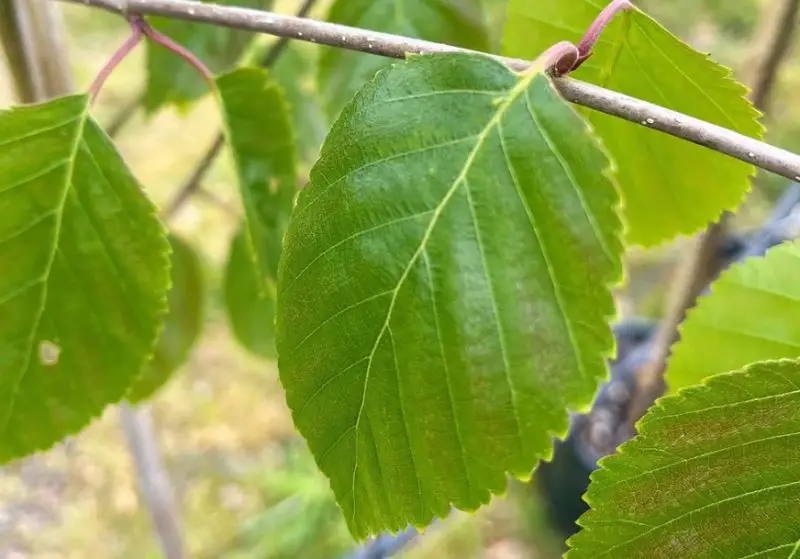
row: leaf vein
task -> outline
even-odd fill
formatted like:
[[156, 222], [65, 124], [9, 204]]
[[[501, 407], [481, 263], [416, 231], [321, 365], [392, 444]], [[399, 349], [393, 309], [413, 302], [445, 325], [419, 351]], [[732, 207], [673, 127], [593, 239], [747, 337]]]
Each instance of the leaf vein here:
[[335, 313], [326, 319], [316, 327], [309, 332], [287, 355], [292, 356], [296, 353], [298, 349], [306, 343], [325, 326], [340, 316], [365, 304], [390, 294], [394, 291], [392, 290], [387, 290], [368, 297], [346, 307]]
[[729, 127], [735, 130], [740, 130], [736, 123], [724, 109], [701, 87], [677, 64], [665, 53], [652, 38], [643, 26], [634, 18], [632, 18], [635, 25], [638, 27], [642, 34], [670, 65], [681, 75], [704, 97], [711, 103], [728, 122]]
[[317, 390], [308, 397], [298, 410], [295, 415], [296, 418], [300, 418], [305, 410], [310, 404], [313, 401], [331, 384], [347, 372], [351, 370], [361, 363], [368, 359], [368, 355], [364, 356], [337, 373], [333, 375], [317, 388]]
[[434, 210], [427, 210], [418, 213], [391, 220], [380, 224], [357, 232], [333, 244], [313, 258], [295, 277], [291, 279], [289, 283], [284, 289], [284, 293], [288, 293], [300, 278], [315, 264], [320, 260], [331, 253], [338, 248], [361, 237], [380, 230], [433, 213]]
[[452, 389], [452, 383], [448, 364], [446, 356], [437, 307], [437, 301], [433, 279], [432, 271], [427, 250], [424, 250], [422, 256], [426, 269], [426, 273], [431, 293], [431, 301], [433, 310], [434, 324], [436, 331], [438, 344], [442, 359], [448, 393], [448, 399], [451, 409], [453, 425], [460, 451], [461, 460], [464, 468], [465, 476], [471, 492], [473, 485], [466, 459], [466, 450], [463, 436], [461, 432], [456, 412], [455, 399]]
[[0, 147], [5, 147], [12, 144], [28, 139], [65, 127], [82, 118], [83, 118], [83, 114], [73, 117], [61, 122], [37, 129], [20, 136], [4, 140], [0, 143]]
[[511, 377], [512, 373], [505, 338], [500, 321], [500, 315], [494, 290], [494, 285], [490, 275], [477, 216], [469, 184], [469, 180], [465, 177], [464, 184], [472, 223], [476, 236], [482, 267], [487, 284], [488, 292], [494, 318], [494, 323], [497, 334], [503, 361], [504, 377], [509, 389], [514, 418], [517, 425], [516, 433], [521, 453], [525, 455], [525, 447], [522, 434], [522, 423], [519, 416], [519, 406], [513, 381]]
[[46, 276], [42, 275], [5, 294], [0, 299], [0, 307], [15, 299], [37, 285], [42, 283], [46, 280]]
[[733, 450], [771, 441], [775, 441], [783, 439], [789, 439], [800, 436], [800, 431], [769, 436], [738, 443], [727, 447], [710, 451], [685, 458], [679, 455], [672, 453], [668, 453], [659, 448], [642, 448], [638, 450], [651, 450], [663, 452], [676, 461], [656, 468], [645, 471], [641, 471], [635, 475], [609, 483], [604, 483], [601, 488], [595, 489], [596, 494], [598, 495], [615, 487], [622, 484], [627, 484], [640, 478], [647, 477], [662, 471], [668, 470], [674, 467], [707, 458]]
[[30, 221], [21, 227], [13, 231], [5, 237], [0, 239], [0, 247], [23, 235], [48, 219], [48, 218], [56, 216], [58, 210], [52, 210], [39, 215], [34, 220]]
[[58, 160], [54, 163], [38, 170], [31, 175], [23, 179], [9, 185], [4, 185], [4, 188], [0, 192], [0, 196], [4, 195], [22, 186], [27, 185], [36, 180], [43, 177], [57, 169], [68, 164], [69, 162], [69, 158]]
[[574, 172], [553, 141], [546, 128], [542, 126], [530, 101], [529, 95], [525, 95], [526, 107], [536, 127], [548, 148], [558, 162], [573, 189], [579, 201], [584, 214], [589, 222], [596, 238], [603, 251], [610, 262], [615, 261], [611, 251], [606, 243], [605, 237], [601, 234], [599, 226], [593, 214], [589, 209], [588, 204], [584, 195], [577, 183]]
[[[408, 426], [407, 415], [405, 409], [405, 405], [400, 377], [400, 370], [399, 363], [393, 334], [389, 326], [388, 333], [395, 368], [396, 378], [398, 385], [398, 396], [400, 411], [408, 442], [410, 455], [420, 503], [420, 518], [424, 517], [425, 504], [422, 492], [417, 464], [417, 460], [415, 456], [414, 446], [411, 440], [411, 431]], [[385, 491], [389, 492], [390, 488], [387, 486]]]
[[[343, 175], [327, 184], [321, 184], [317, 189], [318, 191], [313, 199], [297, 213], [295, 219], [297, 219], [308, 211], [321, 196], [324, 192], [342, 182], [356, 173], [372, 167], [411, 155], [417, 155], [446, 147], [450, 147], [462, 143], [476, 139], [480, 134], [476, 134], [416, 149], [409, 150], [381, 158], [370, 162], [348, 171]], [[322, 161], [324, 157], [319, 160]]]
[[[440, 217], [458, 189], [464, 182], [488, 136], [500, 123], [502, 118], [516, 99], [522, 95], [537, 74], [530, 72], [525, 74], [510, 92], [507, 98], [488, 122], [481, 133], [477, 135], [475, 145], [468, 155], [460, 172], [437, 206], [415, 252], [401, 275], [393, 292], [384, 323], [376, 338], [369, 358], [360, 405], [355, 427], [356, 431], [356, 444], [352, 486], [355, 488], [356, 473], [358, 468], [358, 430], [364, 409], [371, 370], [374, 356], [385, 333], [389, 326], [399, 293], [410, 273], [414, 265], [427, 245]], [[353, 492], [354, 509], [353, 516], [353, 522], [355, 525], [355, 493]]]
[[499, 134], [501, 149], [506, 160], [506, 166], [515, 188], [516, 192], [525, 211], [537, 240], [537, 244], [541, 253], [546, 266], [556, 303], [571, 345], [578, 369], [585, 378], [587, 374], [583, 362], [581, 353], [569, 319], [566, 310], [565, 303], [559, 289], [555, 271], [549, 258], [535, 217], [525, 199], [519, 179], [509, 157], [501, 124], [499, 128]]
[[747, 492], [694, 508], [654, 527], [634, 537], [628, 539], [607, 549], [595, 556], [596, 557], [606, 556], [618, 549], [661, 529], [674, 524], [688, 517], [690, 518], [694, 515], [722, 504], [727, 504], [754, 496], [759, 494], [781, 489], [785, 489], [800, 486], [800, 481], [788, 482], [790, 483], [772, 485]]

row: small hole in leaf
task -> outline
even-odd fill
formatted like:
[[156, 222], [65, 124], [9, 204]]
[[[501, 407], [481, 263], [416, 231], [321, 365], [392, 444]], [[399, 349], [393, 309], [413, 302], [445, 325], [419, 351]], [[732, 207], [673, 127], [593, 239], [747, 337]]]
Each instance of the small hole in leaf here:
[[54, 343], [43, 339], [39, 344], [38, 350], [40, 362], [45, 366], [54, 366], [58, 363], [61, 351], [60, 347]]

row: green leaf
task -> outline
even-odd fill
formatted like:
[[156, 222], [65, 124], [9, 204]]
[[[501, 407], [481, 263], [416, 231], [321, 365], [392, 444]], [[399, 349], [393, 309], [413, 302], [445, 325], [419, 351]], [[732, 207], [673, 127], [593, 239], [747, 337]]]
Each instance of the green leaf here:
[[[218, 73], [230, 70], [250, 46], [255, 36], [250, 32], [218, 26], [183, 21], [173, 18], [153, 17], [148, 20], [155, 28], [190, 50], [213, 72]], [[183, 106], [195, 101], [210, 91], [209, 87], [197, 70], [178, 56], [150, 40], [147, 45], [147, 85], [143, 101], [144, 108], [149, 113], [153, 113], [168, 104]], [[266, 10], [271, 9], [274, 0], [214, 0], [218, 4]], [[200, 0], [206, 3], [212, 3], [208, 0]]]
[[289, 114], [280, 86], [267, 80], [266, 71], [245, 68], [220, 77], [218, 81], [226, 133], [235, 162], [245, 208], [246, 222], [232, 244], [225, 274], [225, 298], [229, 319], [236, 337], [244, 347], [258, 355], [275, 358], [274, 318], [277, 269], [283, 238], [292, 208], [297, 186], [294, 139]]
[[170, 380], [174, 372], [186, 362], [201, 333], [204, 319], [205, 288], [202, 265], [199, 256], [193, 248], [178, 236], [170, 235], [169, 240], [172, 251], [171, 262], [172, 286], [168, 295], [169, 312], [166, 318], [165, 327], [157, 344], [152, 358], [126, 396], [129, 402], [136, 403], [149, 399]]
[[[243, 68], [216, 78], [222, 106], [224, 129], [235, 162], [247, 224], [247, 244], [251, 257], [259, 270], [260, 291], [268, 290], [274, 293], [282, 238], [290, 215], [297, 186], [294, 140], [286, 104], [279, 86], [268, 81], [264, 69]], [[262, 251], [257, 245], [268, 245]]]
[[752, 258], [734, 266], [712, 284], [711, 293], [701, 298], [695, 308], [690, 311], [681, 328], [681, 339], [675, 346], [667, 368], [667, 381], [671, 391], [702, 382], [705, 378], [718, 373], [739, 369], [752, 362], [774, 359], [800, 357], [800, 249], [800, 240], [773, 248], [762, 258]]
[[[328, 21], [369, 30], [392, 33], [484, 51], [489, 51], [489, 40], [482, 11], [481, 0], [335, 0], [328, 15]], [[372, 79], [376, 72], [390, 64], [387, 59], [335, 48], [324, 48], [321, 53], [319, 72], [320, 89], [324, 95], [326, 111], [331, 119], [337, 117], [340, 111], [367, 80]]]
[[620, 453], [603, 460], [594, 475], [585, 500], [593, 507], [578, 522], [585, 528], [570, 540], [569, 559], [685, 557], [695, 559], [730, 557], [776, 558], [795, 557], [800, 549], [800, 518], [797, 505], [800, 499], [800, 364], [795, 360], [758, 363], [742, 371], [712, 377], [705, 386], [689, 388], [676, 396], [665, 398], [639, 422], [639, 436], [622, 446]]
[[[588, 118], [618, 166], [618, 178], [623, 197], [628, 240], [641, 245], [654, 245], [680, 234], [694, 233], [740, 203], [749, 188], [749, 177], [755, 171], [752, 166], [707, 149], [627, 121], [586, 109], [583, 114]], [[691, 115], [757, 138], [762, 138], [763, 128], [757, 121], [758, 113], [744, 97], [747, 88], [730, 79], [730, 71], [690, 48], [641, 11], [636, 10], [618, 15], [604, 32], [593, 56], [575, 73], [574, 77]], [[561, 39], [576, 43], [607, 2], [596, 0], [577, 0], [570, 2], [555, 2], [551, 0], [510, 0], [504, 43], [504, 54], [532, 59]]]
[[168, 244], [154, 209], [108, 139], [88, 113], [89, 98], [83, 94], [0, 113], [0, 300], [0, 463], [47, 447], [84, 427], [110, 403], [119, 401], [140, 372], [151, 354], [165, 314], [169, 274]]
[[[269, 359], [276, 358], [275, 341], [275, 288], [262, 290], [259, 278], [252, 264], [244, 224], [232, 241], [224, 278], [224, 290], [225, 304], [229, 323], [238, 342], [246, 349], [256, 355]], [[260, 236], [257, 243], [260, 251], [275, 249], [272, 242], [261, 242]], [[271, 259], [281, 256], [279, 252], [265, 257]]]
[[276, 63], [270, 75], [285, 91], [294, 127], [299, 161], [310, 166], [318, 158], [321, 145], [329, 128], [329, 123], [323, 111], [315, 77], [317, 64], [316, 55], [318, 49], [298, 42], [293, 42], [287, 47]]
[[347, 106], [325, 142], [309, 186], [301, 192], [286, 238], [279, 276], [277, 327], [280, 375], [294, 419], [331, 484], [353, 534], [359, 537], [385, 529], [424, 524], [448, 513], [451, 504], [472, 511], [506, 488], [506, 472], [526, 477], [540, 458], [551, 453], [551, 436], [565, 433], [568, 410], [588, 406], [599, 381], [606, 376], [605, 358], [614, 346], [606, 318], [614, 311], [608, 286], [620, 277], [618, 195], [606, 172], [610, 163], [583, 121], [556, 93], [545, 75], [529, 72], [521, 78], [500, 63], [479, 55], [450, 54], [412, 58], [378, 74]]

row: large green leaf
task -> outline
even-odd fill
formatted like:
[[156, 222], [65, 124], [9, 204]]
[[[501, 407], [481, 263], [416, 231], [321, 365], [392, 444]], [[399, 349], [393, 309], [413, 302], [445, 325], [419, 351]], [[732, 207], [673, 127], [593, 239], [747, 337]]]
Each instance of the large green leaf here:
[[301, 193], [287, 233], [280, 270], [277, 322], [279, 369], [294, 420], [330, 481], [352, 532], [359, 537], [385, 529], [427, 524], [433, 516], [445, 516], [452, 505], [473, 510], [506, 488], [506, 472], [527, 477], [538, 460], [551, 452], [551, 438], [567, 429], [567, 409], [589, 405], [599, 380], [606, 375], [605, 358], [614, 346], [606, 318], [614, 311], [608, 287], [620, 275], [618, 196], [607, 174], [610, 163], [583, 121], [560, 98], [545, 75], [530, 72], [521, 78], [503, 65], [480, 55], [451, 54], [411, 58], [379, 74], [344, 110], [327, 139], [308, 186]]
[[[585, 113], [617, 163], [629, 240], [642, 245], [653, 245], [677, 235], [695, 232], [739, 204], [748, 189], [752, 166], [690, 143], [632, 123], [587, 109]], [[604, 32], [593, 56], [575, 73], [575, 77], [727, 127], [747, 135], [760, 138], [764, 131], [757, 119], [758, 113], [744, 97], [747, 88], [730, 79], [729, 71], [687, 46], [640, 10], [620, 14]], [[599, 0], [575, 0], [567, 3], [550, 0], [510, 0], [503, 50], [509, 55], [533, 58], [557, 41], [568, 40], [576, 43], [607, 2]]]
[[153, 207], [104, 133], [88, 115], [88, 96], [72, 96], [48, 103], [0, 112], [0, 308], [0, 463], [46, 447], [83, 427], [108, 404], [121, 399], [150, 356], [165, 313], [169, 274], [168, 244]]
[[280, 248], [284, 231], [290, 215], [297, 186], [294, 140], [287, 107], [280, 88], [276, 83], [268, 82], [265, 70], [251, 68], [243, 68], [216, 78], [223, 111], [224, 128], [236, 167], [247, 223], [247, 238], [251, 259], [260, 271], [257, 277], [261, 283], [261, 291], [267, 290], [274, 294]]
[[578, 523], [585, 528], [570, 540], [569, 559], [635, 558], [793, 558], [800, 552], [800, 365], [796, 361], [762, 362], [739, 372], [714, 376], [704, 386], [689, 388], [676, 396], [665, 398], [639, 424], [639, 436], [623, 446], [619, 454], [606, 458], [593, 476], [586, 498], [591, 507]]
[[[190, 50], [214, 72], [224, 72], [230, 70], [248, 48], [255, 36], [250, 32], [212, 25], [195, 23], [171, 18], [153, 17], [148, 20], [157, 29]], [[167, 104], [185, 105], [208, 93], [209, 87], [197, 70], [173, 53], [152, 41], [147, 43], [147, 85], [143, 101], [144, 108], [151, 114]], [[228, 5], [267, 10], [273, 6], [273, 0], [214, 0], [216, 4]], [[200, 0], [206, 3], [212, 3], [208, 0]]]
[[[489, 50], [489, 40], [482, 12], [481, 0], [336, 0], [331, 8], [327, 19], [332, 22], [360, 28], [397, 34], [485, 51]], [[342, 49], [328, 48], [322, 50], [319, 71], [320, 90], [323, 92], [328, 115], [334, 119], [343, 107], [367, 80], [371, 79], [377, 71], [388, 66], [389, 62], [384, 58], [366, 55]]]
[[[263, 290], [256, 269], [253, 268], [244, 224], [231, 243], [224, 279], [224, 291], [225, 305], [229, 323], [238, 342], [246, 349], [256, 355], [270, 359], [276, 358], [275, 343], [275, 289]], [[275, 249], [269, 236], [256, 238], [257, 250], [266, 251]], [[264, 255], [264, 259], [272, 259], [280, 256], [280, 252]]]
[[298, 42], [293, 42], [285, 50], [276, 63], [270, 75], [285, 91], [295, 133], [299, 161], [310, 167], [318, 157], [320, 148], [330, 125], [321, 106], [321, 97], [317, 89], [316, 76], [317, 49], [312, 45], [308, 45]]
[[176, 235], [170, 235], [169, 240], [172, 251], [171, 262], [172, 286], [168, 295], [169, 312], [166, 318], [165, 327], [157, 344], [152, 358], [126, 396], [127, 400], [132, 403], [137, 403], [150, 398], [169, 381], [175, 371], [181, 367], [187, 360], [202, 331], [205, 305], [205, 289], [202, 265], [198, 255], [191, 245]]
[[671, 391], [699, 383], [705, 378], [718, 373], [739, 369], [752, 362], [784, 358], [800, 358], [800, 240], [771, 249], [764, 258], [753, 258], [734, 266], [723, 274], [712, 286], [710, 294], [701, 298], [696, 308], [690, 311], [681, 328], [681, 339], [676, 345], [667, 368], [667, 380]]

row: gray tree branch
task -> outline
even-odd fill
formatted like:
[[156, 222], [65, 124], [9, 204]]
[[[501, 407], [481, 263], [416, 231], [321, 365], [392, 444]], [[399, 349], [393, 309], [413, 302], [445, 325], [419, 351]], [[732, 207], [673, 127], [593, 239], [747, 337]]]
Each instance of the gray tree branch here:
[[[339, 25], [311, 19], [237, 7], [194, 2], [189, 0], [59, 0], [104, 9], [123, 14], [128, 13], [163, 16], [258, 32], [394, 58], [403, 58], [409, 53], [471, 52], [457, 47]], [[556, 80], [557, 88], [567, 100], [686, 140], [752, 164], [758, 167], [793, 180], [800, 180], [800, 156], [713, 124], [634, 98], [575, 80], [561, 78]], [[530, 66], [530, 61], [488, 55], [517, 70], [524, 70]]]
[[149, 513], [157, 534], [165, 559], [185, 559], [188, 555], [185, 549], [174, 490], [163, 462], [163, 457], [157, 443], [155, 427], [150, 406], [144, 405], [137, 409], [123, 402], [120, 407], [120, 416], [125, 437], [137, 474], [139, 490]]

